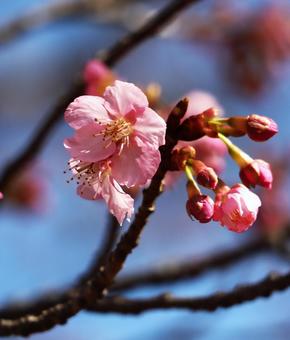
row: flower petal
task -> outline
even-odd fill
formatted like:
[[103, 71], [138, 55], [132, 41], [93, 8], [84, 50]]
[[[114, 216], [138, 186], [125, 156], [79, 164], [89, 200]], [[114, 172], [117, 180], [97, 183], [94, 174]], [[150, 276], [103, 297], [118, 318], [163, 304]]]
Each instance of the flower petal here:
[[143, 112], [146, 106], [148, 108], [148, 102], [147, 98], [143, 92], [137, 87], [134, 84], [116, 80], [113, 86], [108, 86], [104, 93], [105, 104], [105, 108], [114, 116], [121, 117], [132, 111]]
[[104, 159], [110, 156], [115, 152], [116, 148], [115, 143], [108, 144], [109, 142], [104, 140], [102, 135], [100, 133], [104, 128], [103, 126], [98, 124], [92, 123], [76, 130], [74, 137], [65, 139], [64, 145], [69, 151], [72, 157], [79, 160], [87, 162], [96, 162]]
[[145, 143], [150, 143], [152, 147], [158, 149], [161, 144], [162, 146], [165, 142], [166, 123], [156, 112], [149, 108], [146, 108], [143, 113], [143, 114], [138, 116], [134, 125], [134, 134], [142, 139]]
[[117, 182], [110, 176], [106, 176], [103, 181], [102, 186], [102, 195], [108, 206], [110, 212], [117, 218], [117, 219], [121, 226], [124, 220], [125, 219], [130, 220], [131, 217], [134, 211], [134, 201], [131, 196], [125, 193]]
[[[124, 146], [124, 147], [120, 155], [117, 155], [112, 158], [111, 169], [112, 167], [112, 176], [117, 180], [120, 185], [124, 185], [130, 187], [137, 185], [143, 186], [152, 178], [156, 171], [159, 165], [160, 161], [160, 155], [159, 151], [149, 147], [143, 144], [140, 139], [139, 145], [134, 141], [130, 142], [130, 146]], [[139, 146], [142, 145], [143, 148]]]
[[104, 99], [100, 97], [87, 95], [85, 96], [81, 96], [75, 99], [68, 107], [65, 112], [65, 117], [64, 115], [66, 121], [72, 128], [77, 129], [81, 128], [95, 121], [95, 119], [103, 123], [109, 121], [110, 119], [106, 110], [104, 106]]

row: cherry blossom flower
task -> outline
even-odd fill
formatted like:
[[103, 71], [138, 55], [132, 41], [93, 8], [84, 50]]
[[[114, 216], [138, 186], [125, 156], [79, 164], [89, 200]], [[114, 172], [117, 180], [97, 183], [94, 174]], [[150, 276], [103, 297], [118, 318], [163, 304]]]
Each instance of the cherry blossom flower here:
[[68, 107], [65, 113], [65, 120], [75, 131], [75, 135], [71, 138], [66, 139], [64, 144], [70, 153], [72, 158], [85, 162], [94, 163], [110, 158], [112, 176], [119, 184], [129, 187], [136, 185], [145, 185], [153, 176], [160, 162], [159, 146], [165, 144], [165, 135], [166, 125], [164, 120], [154, 111], [148, 107], [148, 100], [142, 91], [133, 84], [116, 80], [114, 85], [106, 88], [103, 97], [93, 96], [82, 96], [75, 99]]
[[85, 162], [78, 160], [71, 159], [69, 163], [70, 165], [70, 169], [77, 180], [78, 186], [77, 191], [78, 195], [87, 200], [93, 200], [104, 199], [104, 200], [108, 206], [110, 212], [117, 218], [118, 221], [121, 226], [125, 218], [129, 221], [134, 211], [134, 201], [132, 197], [124, 192], [122, 188], [112, 175], [111, 161], [103, 161], [92, 163]]
[[226, 226], [230, 230], [236, 232], [243, 232], [247, 230], [255, 221], [257, 217], [258, 209], [261, 205], [261, 202], [258, 196], [252, 192], [245, 186], [242, 184], [237, 184], [230, 188], [224, 185], [221, 191], [217, 193], [214, 211], [213, 220], [220, 222], [222, 226]]
[[4, 196], [2, 192], [0, 192], [0, 200], [4, 198]]

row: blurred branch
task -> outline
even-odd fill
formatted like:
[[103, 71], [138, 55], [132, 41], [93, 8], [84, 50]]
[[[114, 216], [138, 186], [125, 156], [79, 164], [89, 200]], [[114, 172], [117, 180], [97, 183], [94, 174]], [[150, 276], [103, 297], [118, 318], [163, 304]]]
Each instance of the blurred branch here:
[[277, 291], [282, 291], [290, 286], [290, 271], [286, 275], [280, 275], [275, 273], [271, 274], [264, 279], [254, 284], [240, 285], [231, 291], [227, 292], [218, 292], [214, 294], [203, 297], [193, 298], [183, 298], [175, 297], [169, 294], [164, 294], [156, 297], [143, 299], [130, 299], [119, 297], [107, 298], [89, 306], [89, 310], [95, 312], [114, 312], [124, 314], [136, 314], [157, 309], [186, 309], [192, 311], [214, 311], [219, 308], [226, 308], [246, 302], [254, 300], [260, 297], [268, 297], [273, 293]]
[[37, 314], [31, 314], [27, 313], [15, 319], [0, 318], [0, 336], [17, 335], [27, 336], [34, 333], [48, 330], [56, 325], [65, 323], [68, 319], [89, 306], [91, 302], [102, 298], [106, 294], [107, 290], [112, 284], [115, 277], [122, 268], [127, 257], [138, 244], [139, 238], [146, 224], [149, 217], [154, 211], [154, 203], [157, 198], [162, 192], [162, 181], [168, 169], [170, 156], [173, 149], [177, 143], [174, 134], [179, 124], [187, 109], [188, 101], [185, 99], [178, 103], [169, 116], [167, 121], [166, 140], [166, 144], [160, 147], [161, 161], [156, 174], [154, 175], [148, 188], [143, 190], [143, 196], [142, 203], [132, 223], [117, 245], [115, 250], [110, 253], [104, 267], [103, 265], [93, 278], [89, 276], [84, 284], [76, 289], [71, 298], [63, 303], [56, 303], [55, 305], [41, 311]]
[[[66, 108], [74, 98], [82, 94], [84, 89], [84, 85], [82, 81], [78, 80], [75, 84], [73, 84], [64, 96], [61, 97], [56, 105], [48, 115], [32, 137], [31, 140], [21, 153], [4, 168], [2, 175], [0, 178], [0, 185], [1, 191], [5, 193], [5, 189], [18, 171], [28, 162], [36, 156], [43, 146], [48, 136], [56, 124], [61, 119]], [[134, 48], [157, 32], [181, 11], [191, 4], [200, 1], [198, 0], [173, 0], [150, 19], [139, 29], [132, 33], [129, 33], [109, 49], [103, 53], [103, 60], [108, 66], [113, 67], [117, 62]]]
[[209, 256], [197, 262], [194, 259], [185, 261], [180, 263], [163, 265], [160, 269], [145, 272], [136, 273], [118, 280], [112, 288], [113, 292], [117, 292], [139, 287], [140, 286], [161, 284], [173, 282], [177, 282], [181, 280], [195, 277], [210, 269], [221, 268], [236, 262], [245, 257], [247, 257], [257, 252], [269, 249], [269, 244], [262, 239], [257, 239], [247, 244], [240, 246], [236, 249], [228, 250]]
[[100, 12], [104, 12], [112, 7], [121, 6], [134, 0], [60, 0], [56, 0], [53, 2], [39, 6], [26, 13], [22, 16], [16, 18], [0, 28], [0, 44], [6, 43], [16, 38], [30, 30], [36, 27], [50, 23], [53, 23], [70, 17], [97, 14]]

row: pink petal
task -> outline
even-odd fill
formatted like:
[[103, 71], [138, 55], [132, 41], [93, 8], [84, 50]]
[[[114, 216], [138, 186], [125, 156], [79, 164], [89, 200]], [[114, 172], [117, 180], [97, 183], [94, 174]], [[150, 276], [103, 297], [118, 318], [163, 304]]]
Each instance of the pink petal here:
[[119, 117], [124, 116], [133, 110], [133, 111], [142, 112], [148, 106], [148, 102], [147, 98], [143, 92], [137, 87], [134, 84], [116, 80], [113, 86], [108, 86], [104, 92], [105, 106], [108, 111], [114, 116]]
[[144, 147], [143, 148], [139, 147], [136, 142], [131, 141], [129, 147], [125, 146], [120, 155], [117, 155], [112, 158], [112, 162], [111, 166], [112, 170], [112, 176], [117, 180], [120, 185], [126, 185], [127, 187], [131, 187], [137, 185], [141, 186], [146, 184], [148, 180], [152, 178], [156, 171], [159, 165], [160, 161], [160, 155], [159, 151], [149, 147], [146, 147], [140, 140], [140, 144]]
[[143, 114], [138, 116], [134, 125], [134, 134], [139, 137], [145, 142], [151, 144], [151, 146], [157, 149], [160, 147], [158, 146], [165, 144], [165, 140], [166, 124], [165, 122], [156, 112], [149, 108], [146, 108], [143, 113]]
[[90, 123], [95, 122], [95, 118], [96, 119], [103, 123], [109, 121], [110, 119], [106, 110], [104, 106], [104, 99], [100, 97], [87, 95], [85, 96], [81, 96], [75, 99], [68, 107], [65, 112], [65, 117], [64, 115], [66, 121], [72, 128], [77, 129], [81, 128]]
[[103, 126], [93, 123], [82, 127], [76, 130], [74, 137], [65, 139], [64, 145], [69, 151], [72, 157], [82, 161], [89, 162], [96, 162], [104, 159], [109, 157], [115, 152], [116, 148], [115, 143], [108, 144], [109, 142], [103, 140], [103, 135], [99, 134], [104, 128]]
[[125, 219], [130, 220], [131, 217], [134, 211], [134, 201], [131, 196], [125, 193], [117, 182], [110, 176], [106, 176], [102, 184], [102, 195], [108, 206], [110, 212], [117, 218], [117, 219], [121, 226], [124, 220]]

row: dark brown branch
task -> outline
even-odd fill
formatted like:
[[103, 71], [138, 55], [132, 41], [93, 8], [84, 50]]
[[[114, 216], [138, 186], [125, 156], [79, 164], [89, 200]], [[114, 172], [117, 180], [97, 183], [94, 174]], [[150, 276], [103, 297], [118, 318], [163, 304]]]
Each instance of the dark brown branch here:
[[[5, 193], [5, 189], [18, 170], [26, 165], [30, 160], [34, 158], [41, 149], [52, 130], [59, 120], [63, 118], [63, 113], [65, 109], [73, 99], [83, 93], [84, 85], [81, 81], [77, 81], [58, 102], [52, 111], [37, 130], [31, 140], [21, 153], [4, 168], [2, 175], [0, 178], [0, 185], [1, 191]], [[126, 36], [114, 45], [103, 54], [103, 60], [108, 66], [112, 67], [123, 57], [139, 44], [149, 38], [181, 11], [191, 4], [200, 1], [198, 0], [173, 0], [148, 21], [145, 25], [135, 32], [127, 34]]]
[[118, 292], [134, 288], [145, 285], [153, 285], [174, 282], [174, 283], [184, 279], [193, 278], [206, 271], [211, 269], [224, 267], [243, 258], [251, 255], [257, 252], [269, 249], [269, 245], [263, 239], [258, 239], [247, 244], [240, 246], [236, 249], [228, 250], [209, 256], [197, 262], [193, 259], [185, 261], [182, 263], [167, 265], [162, 266], [162, 268], [143, 273], [141, 272], [119, 279], [112, 288], [113, 292]]
[[14, 319], [0, 318], [0, 336], [15, 335], [20, 335], [27, 336], [34, 333], [48, 330], [59, 324], [63, 324], [71, 317], [75, 315], [81, 310], [87, 308], [92, 301], [101, 299], [106, 294], [107, 290], [112, 284], [115, 277], [122, 267], [127, 257], [138, 244], [138, 240], [150, 214], [154, 212], [154, 203], [156, 199], [162, 191], [162, 181], [169, 166], [168, 162], [172, 151], [177, 142], [173, 136], [179, 124], [187, 109], [187, 99], [179, 102], [169, 116], [167, 123], [166, 144], [160, 147], [161, 159], [161, 163], [148, 188], [143, 191], [143, 198], [142, 203], [128, 231], [122, 237], [117, 245], [115, 250], [111, 252], [104, 267], [101, 267], [95, 277], [89, 278], [84, 285], [72, 292], [71, 298], [63, 303], [56, 303], [55, 305], [41, 311], [37, 314], [25, 314], [18, 318]]
[[108, 298], [98, 302], [94, 305], [90, 305], [89, 310], [95, 312], [112, 312], [124, 314], [138, 314], [147, 311], [159, 309], [186, 309], [192, 311], [209, 311], [211, 312], [219, 308], [226, 308], [262, 297], [268, 297], [275, 292], [284, 290], [290, 286], [290, 272], [284, 275], [271, 274], [264, 279], [254, 284], [244, 285], [240, 285], [233, 290], [228, 292], [218, 292], [209, 296], [194, 298], [184, 298], [174, 297], [169, 294], [165, 294], [156, 297], [144, 299], [128, 299], [120, 297]]

